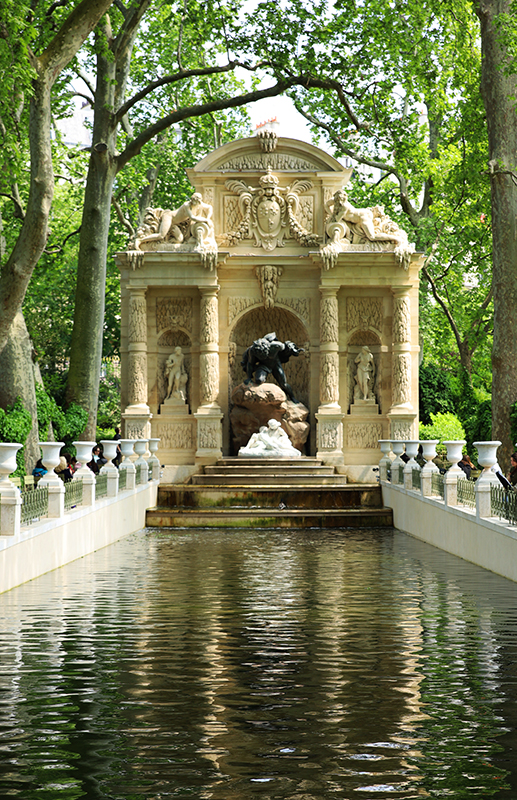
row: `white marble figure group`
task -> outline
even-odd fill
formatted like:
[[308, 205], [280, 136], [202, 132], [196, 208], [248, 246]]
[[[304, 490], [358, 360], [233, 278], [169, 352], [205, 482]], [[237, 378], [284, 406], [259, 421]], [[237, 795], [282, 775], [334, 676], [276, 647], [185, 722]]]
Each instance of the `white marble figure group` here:
[[245, 447], [239, 449], [238, 456], [243, 457], [282, 457], [297, 458], [301, 457], [301, 452], [293, 446], [287, 434], [281, 427], [281, 423], [275, 419], [270, 419], [267, 426], [262, 426], [258, 432], [253, 434]]

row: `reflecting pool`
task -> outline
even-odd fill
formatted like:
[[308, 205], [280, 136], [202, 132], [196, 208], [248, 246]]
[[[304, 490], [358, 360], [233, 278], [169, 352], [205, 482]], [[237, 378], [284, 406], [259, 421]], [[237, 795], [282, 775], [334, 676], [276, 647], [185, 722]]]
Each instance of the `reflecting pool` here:
[[28, 800], [159, 800], [171, 798], [326, 800], [330, 798], [517, 798], [517, 585], [390, 529], [354, 531], [144, 531], [0, 596], [0, 797]]

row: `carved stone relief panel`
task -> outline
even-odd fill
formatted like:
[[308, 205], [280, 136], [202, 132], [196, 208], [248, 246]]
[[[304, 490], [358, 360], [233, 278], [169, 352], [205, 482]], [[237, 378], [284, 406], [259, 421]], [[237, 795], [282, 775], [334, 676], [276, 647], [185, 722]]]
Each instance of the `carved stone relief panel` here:
[[348, 423], [347, 428], [347, 445], [350, 448], [365, 449], [375, 449], [379, 447], [378, 440], [382, 438], [382, 423], [373, 422], [366, 423]]
[[272, 153], [261, 153], [239, 156], [229, 160], [218, 167], [219, 170], [238, 171], [266, 171], [268, 167], [274, 170], [299, 171], [312, 171], [315, 166], [308, 161], [290, 155], [274, 152]]
[[411, 355], [407, 353], [397, 353], [393, 355], [392, 364], [392, 401], [393, 405], [397, 405], [411, 402]]
[[192, 433], [192, 425], [189, 421], [188, 423], [159, 423], [157, 436], [161, 439], [160, 444], [160, 449], [170, 450], [175, 449], [189, 450], [194, 448], [194, 443]]
[[136, 439], [143, 439], [148, 437], [148, 432], [149, 422], [146, 420], [134, 420], [130, 422], [126, 421], [125, 430], [126, 438], [135, 440]]
[[193, 302], [191, 297], [182, 297], [180, 298], [157, 298], [156, 303], [156, 328], [158, 333], [168, 328], [180, 327], [190, 332], [192, 331]]
[[277, 299], [277, 303], [288, 307], [292, 309], [308, 323], [310, 319], [310, 298], [282, 297]]
[[198, 419], [197, 430], [197, 445], [198, 449], [221, 449], [222, 445], [222, 438], [221, 425], [218, 420], [210, 420]]
[[147, 404], [147, 357], [145, 353], [135, 352], [128, 353], [128, 397], [129, 405], [143, 404]]
[[327, 296], [323, 295], [320, 301], [320, 341], [323, 343], [337, 343], [339, 335], [338, 326], [338, 301], [336, 296]]
[[365, 328], [372, 327], [381, 332], [383, 317], [382, 308], [383, 306], [381, 298], [362, 297], [348, 297], [346, 301], [346, 328], [349, 332], [355, 328]]
[[145, 296], [138, 294], [130, 294], [129, 303], [128, 337], [129, 343], [145, 343], [147, 339], [147, 305]]
[[311, 195], [306, 197], [301, 197], [298, 211], [298, 215], [300, 223], [308, 232], [312, 233], [314, 229], [314, 199]]
[[243, 218], [239, 206], [239, 198], [231, 195], [224, 196], [224, 231], [233, 230], [237, 230]]
[[214, 200], [214, 191], [213, 187], [205, 187], [202, 193], [204, 202], [208, 204], [213, 206]]
[[322, 353], [320, 356], [320, 404], [338, 403], [339, 399], [339, 358], [337, 353]]
[[237, 316], [243, 311], [250, 307], [259, 303], [257, 299], [246, 297], [228, 297], [228, 321], [230, 325]]
[[340, 450], [342, 447], [342, 423], [336, 420], [324, 421], [320, 420], [318, 423], [318, 450]]
[[201, 404], [205, 405], [216, 402], [219, 392], [219, 357], [218, 353], [205, 353], [200, 355], [200, 394]]
[[392, 420], [392, 438], [396, 440], [412, 440], [413, 438], [412, 432], [413, 424], [410, 420]]
[[393, 313], [393, 321], [392, 325], [393, 331], [393, 343], [407, 343], [411, 342], [411, 318], [410, 299], [406, 296], [394, 298]]

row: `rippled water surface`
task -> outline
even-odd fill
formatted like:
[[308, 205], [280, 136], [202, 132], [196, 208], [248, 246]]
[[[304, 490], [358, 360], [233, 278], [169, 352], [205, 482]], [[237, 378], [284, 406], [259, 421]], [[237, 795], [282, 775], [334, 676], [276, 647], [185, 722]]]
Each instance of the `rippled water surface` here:
[[516, 798], [517, 602], [516, 585], [389, 529], [381, 531], [270, 531], [176, 532], [144, 531], [0, 597], [0, 797], [28, 800], [156, 800], [163, 798], [213, 798], [217, 800], [247, 800], [254, 797], [299, 800], [444, 797], [453, 798]]

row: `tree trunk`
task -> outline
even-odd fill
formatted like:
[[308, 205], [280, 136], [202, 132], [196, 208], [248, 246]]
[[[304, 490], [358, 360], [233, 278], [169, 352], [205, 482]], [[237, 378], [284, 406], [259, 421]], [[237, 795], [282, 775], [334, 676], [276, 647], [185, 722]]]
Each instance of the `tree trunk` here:
[[40, 457], [38, 425], [35, 389], [34, 367], [32, 357], [32, 345], [22, 312], [18, 312], [11, 327], [11, 331], [6, 345], [0, 355], [0, 373], [2, 377], [0, 384], [0, 407], [5, 408], [13, 405], [19, 396], [24, 407], [31, 414], [33, 422], [32, 428], [25, 443], [24, 455], [27, 474], [31, 474], [36, 462]]
[[113, 185], [116, 174], [115, 151], [116, 127], [113, 123], [110, 110], [113, 106], [113, 88], [115, 80], [115, 64], [103, 55], [99, 55], [98, 60], [96, 101], [96, 113], [93, 132], [93, 144], [85, 193], [79, 247], [74, 319], [71, 347], [70, 364], [65, 397], [67, 404], [75, 402], [88, 411], [89, 416], [84, 435], [88, 440], [95, 440], [100, 372], [102, 356], [106, 277], [107, 250]]
[[515, 318], [517, 307], [517, 189], [511, 174], [517, 173], [517, 119], [515, 109], [515, 98], [517, 94], [517, 81], [514, 75], [507, 76], [503, 70], [507, 57], [500, 43], [500, 34], [495, 24], [500, 13], [510, 14], [511, 0], [480, 0], [477, 10], [481, 23], [482, 49], [482, 67], [481, 90], [487, 115], [491, 180], [493, 250], [494, 332], [492, 356], [493, 381], [492, 396], [492, 436], [503, 443], [498, 452], [498, 460], [504, 471], [509, 464], [509, 458], [514, 449], [510, 426], [510, 408], [517, 400], [517, 340]]

